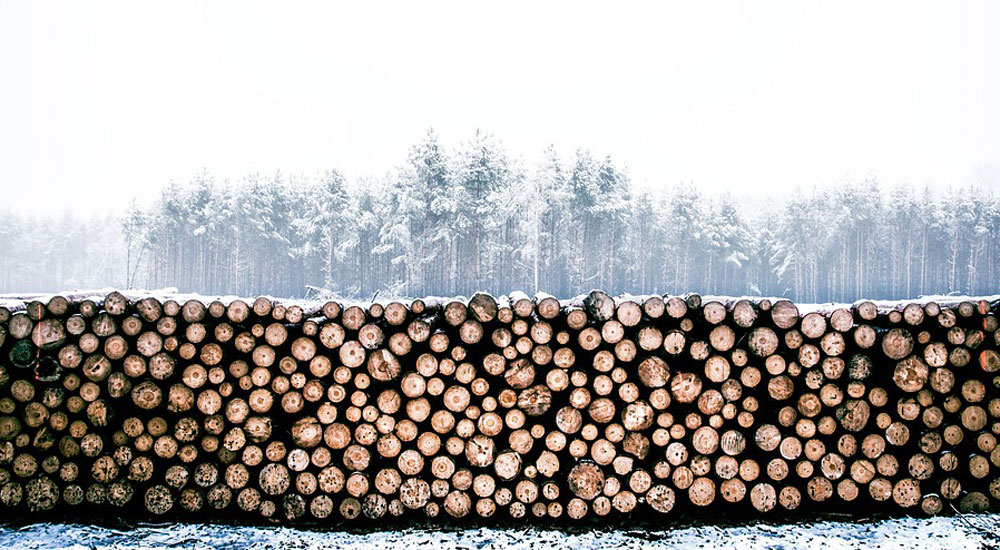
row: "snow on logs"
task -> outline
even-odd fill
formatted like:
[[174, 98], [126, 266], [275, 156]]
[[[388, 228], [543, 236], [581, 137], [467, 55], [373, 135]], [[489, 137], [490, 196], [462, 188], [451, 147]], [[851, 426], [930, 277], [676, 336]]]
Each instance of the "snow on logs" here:
[[0, 311], [0, 507], [8, 517], [20, 513], [112, 514], [119, 517], [330, 522], [395, 518], [577, 520], [619, 515], [652, 519], [679, 513], [774, 514], [782, 511], [867, 513], [977, 511], [996, 508], [1000, 497], [1000, 365], [997, 303], [972, 299], [952, 304], [914, 303], [879, 309], [869, 302], [804, 315], [790, 301], [704, 300], [697, 295], [617, 299], [596, 290], [574, 305], [548, 297], [474, 295], [470, 300], [394, 302], [363, 307], [330, 302], [310, 310], [260, 297], [251, 303], [126, 297], [114, 291], [102, 300], [51, 298]]

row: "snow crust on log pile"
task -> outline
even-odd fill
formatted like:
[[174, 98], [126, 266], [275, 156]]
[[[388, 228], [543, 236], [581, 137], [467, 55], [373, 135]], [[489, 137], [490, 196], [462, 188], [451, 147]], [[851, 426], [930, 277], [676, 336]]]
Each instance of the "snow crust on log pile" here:
[[[0, 307], [5, 307], [12, 311], [21, 311], [28, 302], [35, 300], [44, 302], [55, 296], [62, 296], [73, 302], [92, 300], [100, 304], [111, 291], [118, 291], [131, 301], [152, 297], [161, 301], [174, 300], [180, 303], [190, 300], [198, 300], [206, 303], [217, 300], [227, 305], [236, 299], [252, 303], [255, 297], [190, 293], [183, 293], [172, 287], [151, 290], [139, 289], [122, 290], [111, 287], [98, 289], [72, 290], [54, 293], [16, 293], [0, 294]], [[864, 302], [871, 302], [877, 307], [879, 314], [902, 310], [906, 305], [936, 303], [942, 307], [953, 307], [963, 302], [984, 300], [992, 304], [1000, 302], [1000, 294], [977, 296], [953, 294], [944, 295], [938, 294], [898, 300], [878, 300], [862, 298], [850, 303], [802, 303], [783, 297], [701, 295], [703, 303], [717, 301], [728, 305], [744, 299], [757, 305], [766, 299], [772, 303], [779, 301], [792, 301], [801, 314], [812, 313], [829, 313], [840, 308], [852, 308]], [[391, 296], [377, 296], [373, 301], [338, 297], [323, 299], [286, 298], [269, 295], [259, 295], [286, 306], [297, 305], [302, 308], [307, 318], [317, 314], [325, 302], [333, 300], [347, 307], [352, 305], [365, 306], [377, 303], [385, 305], [394, 300], [404, 300], [411, 301], [418, 297]], [[501, 308], [521, 298], [531, 299], [536, 303], [552, 295], [542, 292], [530, 295], [522, 291], [514, 291], [505, 295], [495, 295], [481, 291], [494, 297]], [[468, 296], [428, 296], [419, 298], [429, 307], [442, 306], [452, 301], [468, 301]], [[666, 297], [672, 295], [636, 294], [623, 293], [614, 297], [616, 304], [630, 300], [640, 303], [653, 296]], [[559, 300], [562, 307], [582, 307], [586, 293]]]

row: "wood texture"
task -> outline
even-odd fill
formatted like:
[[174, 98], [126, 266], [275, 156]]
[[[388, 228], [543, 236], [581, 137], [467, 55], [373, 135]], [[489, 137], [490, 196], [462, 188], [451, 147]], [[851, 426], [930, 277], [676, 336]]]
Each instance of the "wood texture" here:
[[0, 309], [0, 507], [10, 514], [111, 513], [119, 517], [319, 522], [430, 518], [574, 521], [608, 516], [651, 517], [681, 513], [767, 514], [783, 510], [848, 513], [940, 513], [996, 509], [1000, 503], [1000, 327], [996, 303], [975, 300], [876, 307], [873, 303], [802, 313], [791, 301], [702, 299], [699, 295], [615, 298], [596, 290], [577, 303], [563, 303], [548, 295], [474, 296], [468, 300], [303, 305], [262, 297], [252, 300], [130, 298], [116, 291], [99, 300], [60, 296]]

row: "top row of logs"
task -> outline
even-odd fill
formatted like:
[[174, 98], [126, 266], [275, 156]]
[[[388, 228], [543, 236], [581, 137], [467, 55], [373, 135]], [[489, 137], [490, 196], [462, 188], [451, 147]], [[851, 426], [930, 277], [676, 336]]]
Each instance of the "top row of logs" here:
[[[133, 312], [145, 321], [154, 322], [165, 316], [179, 316], [188, 323], [199, 322], [207, 318], [225, 318], [234, 323], [265, 319], [294, 324], [318, 316], [331, 320], [340, 318], [345, 328], [356, 331], [369, 319], [383, 319], [388, 325], [403, 325], [409, 317], [440, 311], [448, 325], [457, 326], [468, 319], [484, 323], [494, 321], [509, 322], [516, 318], [556, 319], [565, 308], [569, 328], [582, 328], [589, 317], [598, 323], [615, 319], [626, 327], [636, 326], [645, 318], [653, 320], [665, 317], [679, 320], [688, 317], [688, 309], [700, 309], [702, 318], [710, 324], [721, 324], [729, 315], [736, 326], [747, 328], [756, 325], [761, 314], [779, 329], [791, 329], [801, 321], [801, 330], [806, 337], [817, 338], [826, 331], [827, 325], [838, 332], [846, 332], [858, 321], [874, 321], [879, 314], [879, 308], [870, 300], [826, 311], [801, 314], [795, 304], [788, 300], [754, 299], [703, 300], [700, 295], [630, 297], [615, 299], [601, 291], [596, 290], [567, 306], [552, 296], [540, 295], [533, 298], [519, 292], [499, 299], [479, 292], [466, 302], [460, 299], [428, 303], [424, 299], [345, 306], [331, 300], [318, 307], [311, 305], [286, 304], [267, 297], [259, 297], [251, 302], [236, 299], [226, 303], [216, 299], [207, 303], [197, 299], [161, 301], [153, 297], [144, 297], [131, 304], [124, 294], [114, 290], [101, 301], [90, 298], [74, 301], [62, 296], [54, 296], [46, 302], [31, 300], [23, 304], [24, 312], [31, 321], [78, 314], [88, 319], [103, 311], [115, 318]], [[903, 324], [915, 327], [931, 320], [946, 328], [954, 326], [957, 316], [988, 315], [991, 303], [981, 299], [976, 301], [960, 301], [954, 309], [943, 309], [937, 302], [911, 303], [899, 309], [891, 309], [884, 315], [890, 324]], [[12, 312], [10, 308], [0, 306], [0, 323], [9, 322]]]

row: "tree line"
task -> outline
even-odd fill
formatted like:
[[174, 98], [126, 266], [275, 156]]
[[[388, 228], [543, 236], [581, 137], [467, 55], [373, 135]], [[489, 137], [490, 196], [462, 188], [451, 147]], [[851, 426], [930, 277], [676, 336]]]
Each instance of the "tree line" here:
[[1000, 199], [987, 188], [957, 187], [939, 191], [904, 186], [887, 189], [872, 179], [770, 199], [764, 207], [749, 207], [731, 194], [706, 195], [691, 183], [653, 190], [634, 186], [620, 164], [582, 148], [565, 158], [550, 146], [531, 164], [509, 154], [494, 136], [480, 131], [450, 151], [431, 130], [410, 151], [404, 162], [385, 177], [349, 181], [335, 169], [318, 176], [250, 175], [237, 181], [217, 181], [204, 170], [186, 184], [168, 183], [149, 206], [132, 205], [120, 213], [92, 217], [69, 213], [54, 217], [4, 211], [8, 223], [0, 225], [0, 290], [7, 292], [50, 291], [99, 286], [159, 288], [166, 286], [208, 294], [303, 296], [313, 292], [361, 299], [374, 296], [469, 295], [479, 289], [499, 294], [518, 289], [570, 296], [598, 287], [613, 293], [686, 293], [784, 296], [804, 302], [851, 301], [860, 298], [899, 298], [934, 293], [992, 294], [998, 291]]

